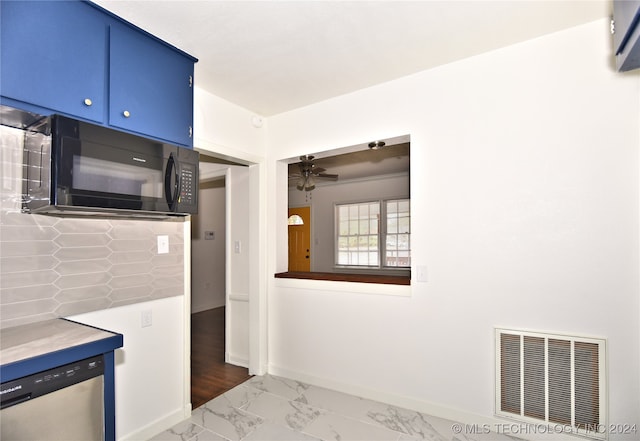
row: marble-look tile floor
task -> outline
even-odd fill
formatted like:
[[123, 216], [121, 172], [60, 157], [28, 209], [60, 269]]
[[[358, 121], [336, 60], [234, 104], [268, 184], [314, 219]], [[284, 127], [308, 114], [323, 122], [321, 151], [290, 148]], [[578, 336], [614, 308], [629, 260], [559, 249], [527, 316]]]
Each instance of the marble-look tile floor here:
[[279, 377], [268, 375], [254, 377], [193, 411], [191, 418], [154, 437], [151, 441], [331, 441], [359, 440], [364, 441], [416, 441], [420, 440], [439, 441], [512, 441], [517, 438], [495, 433], [465, 434], [454, 421], [427, 415], [414, 411]]

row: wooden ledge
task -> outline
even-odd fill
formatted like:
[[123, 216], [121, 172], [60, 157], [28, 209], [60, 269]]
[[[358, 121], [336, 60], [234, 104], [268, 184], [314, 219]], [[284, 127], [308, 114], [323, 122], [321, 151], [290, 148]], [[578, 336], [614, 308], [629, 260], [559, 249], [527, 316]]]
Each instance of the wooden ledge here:
[[367, 283], [383, 284], [406, 285], [410, 285], [410, 276], [377, 275], [361, 274], [356, 274], [313, 272], [284, 272], [275, 274], [275, 278], [303, 279], [316, 280], [341, 281]]

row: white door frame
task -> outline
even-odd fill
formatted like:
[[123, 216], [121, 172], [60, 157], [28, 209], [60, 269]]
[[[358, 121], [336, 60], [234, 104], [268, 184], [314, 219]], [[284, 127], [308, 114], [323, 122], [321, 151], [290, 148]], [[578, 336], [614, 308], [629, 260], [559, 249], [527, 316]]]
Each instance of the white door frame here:
[[[239, 163], [248, 165], [250, 170], [249, 185], [249, 201], [251, 213], [249, 217], [249, 245], [252, 252], [250, 258], [248, 273], [250, 278], [249, 287], [249, 373], [253, 375], [264, 375], [267, 371], [267, 309], [266, 300], [267, 296], [266, 249], [267, 238], [266, 231], [266, 217], [267, 213], [266, 204], [266, 170], [264, 158], [251, 155], [240, 155], [243, 157], [232, 157], [228, 155], [224, 157]], [[191, 340], [190, 336], [191, 310], [190, 302], [191, 294], [190, 254], [191, 250], [190, 222], [185, 222], [185, 240], [184, 250], [185, 254], [185, 292], [184, 325], [184, 392], [185, 408], [191, 409], [191, 387], [190, 364]], [[232, 190], [226, 190], [225, 210], [228, 214]], [[232, 268], [226, 264], [225, 274], [226, 284], [230, 281]], [[220, 175], [227, 179], [224, 186], [228, 186], [227, 169], [222, 169]], [[202, 149], [203, 154], [216, 154], [215, 150]]]

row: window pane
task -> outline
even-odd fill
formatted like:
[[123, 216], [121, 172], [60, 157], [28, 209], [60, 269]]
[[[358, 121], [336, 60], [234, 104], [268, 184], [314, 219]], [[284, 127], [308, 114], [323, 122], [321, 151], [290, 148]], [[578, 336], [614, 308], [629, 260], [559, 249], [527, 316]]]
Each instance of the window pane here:
[[368, 204], [359, 204], [358, 207], [359, 214], [358, 215], [359, 219], [367, 219], [369, 216], [369, 208]]
[[389, 251], [388, 253], [387, 251], [386, 262], [386, 266], [397, 266], [396, 252], [394, 251]]
[[397, 248], [400, 250], [408, 250], [410, 249], [409, 236], [408, 234], [401, 234], [397, 236]]
[[394, 234], [398, 232], [398, 226], [397, 219], [395, 218], [389, 218], [388, 216], [387, 221], [387, 233], [392, 234]]
[[353, 220], [350, 220], [349, 223], [349, 235], [357, 235], [358, 233], [358, 227], [359, 223], [357, 219]]
[[398, 257], [397, 262], [398, 260], [398, 266], [407, 267], [411, 266], [410, 253], [409, 251], [399, 251], [398, 253]]
[[377, 234], [378, 232], [378, 219], [376, 218], [371, 218], [369, 222], [369, 230], [370, 234]]
[[397, 248], [398, 244], [397, 239], [397, 235], [387, 235], [386, 242], [387, 251], [395, 250]]
[[345, 220], [346, 221], [341, 220], [339, 223], [339, 235], [341, 236], [345, 236], [349, 234], [349, 222]]
[[402, 217], [398, 219], [398, 232], [401, 233], [409, 233], [410, 231], [410, 218], [408, 217]]
[[369, 220], [365, 218], [366, 219], [361, 219], [359, 222], [359, 234], [369, 234]]
[[387, 216], [386, 223], [387, 229], [385, 239], [385, 253], [383, 258], [385, 266], [394, 267], [410, 267], [410, 199], [403, 199], [401, 200], [392, 200], [386, 201], [386, 210]]
[[398, 209], [398, 205], [396, 201], [387, 201], [387, 206], [386, 204], [387, 210], [387, 216], [393, 216], [397, 213]]

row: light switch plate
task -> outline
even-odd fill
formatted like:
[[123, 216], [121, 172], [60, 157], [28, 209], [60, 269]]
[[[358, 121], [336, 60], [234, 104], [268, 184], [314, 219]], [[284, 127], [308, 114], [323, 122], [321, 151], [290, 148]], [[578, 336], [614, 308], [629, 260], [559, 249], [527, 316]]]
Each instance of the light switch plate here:
[[169, 237], [166, 235], [161, 235], [157, 236], [157, 250], [158, 254], [165, 254], [169, 253]]

